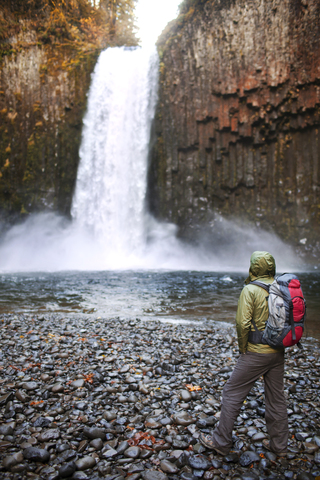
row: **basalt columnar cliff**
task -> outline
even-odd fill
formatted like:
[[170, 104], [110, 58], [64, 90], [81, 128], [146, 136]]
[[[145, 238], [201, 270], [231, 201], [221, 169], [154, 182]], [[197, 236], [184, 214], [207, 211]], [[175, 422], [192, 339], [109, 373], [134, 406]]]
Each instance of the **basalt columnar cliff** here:
[[293, 239], [297, 243], [316, 246], [320, 231], [320, 131], [320, 2], [315, 0], [185, 0], [179, 18], [167, 27], [157, 43], [161, 59], [159, 101], [154, 129], [154, 142], [150, 164], [150, 203], [152, 211], [162, 218], [178, 223], [182, 236], [189, 236], [199, 225], [210, 224], [213, 212], [251, 222], [276, 231], [285, 239]]
[[76, 57], [70, 49], [58, 48], [48, 56], [48, 51], [35, 44], [9, 57], [5, 57], [0, 72], [0, 115], [1, 119], [0, 132], [0, 185], [1, 213], [3, 219], [16, 218], [31, 212], [49, 209], [57, 210], [65, 214], [69, 212], [78, 163], [82, 124], [82, 120], [86, 105], [86, 94], [90, 85], [90, 74], [93, 70], [98, 53], [94, 51]]

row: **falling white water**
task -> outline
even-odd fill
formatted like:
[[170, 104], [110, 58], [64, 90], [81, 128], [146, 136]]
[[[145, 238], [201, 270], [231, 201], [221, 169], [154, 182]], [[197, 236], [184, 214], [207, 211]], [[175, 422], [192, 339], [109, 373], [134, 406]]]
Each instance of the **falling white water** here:
[[93, 233], [94, 237], [104, 243], [107, 249], [115, 254], [127, 255], [141, 252], [146, 240], [146, 221], [145, 203], [147, 180], [147, 162], [151, 124], [154, 114], [157, 97], [158, 69], [158, 57], [155, 47], [152, 51], [144, 48], [121, 48], [108, 49], [101, 54], [95, 69], [88, 100], [88, 110], [84, 120], [83, 137], [80, 152], [80, 162], [71, 213], [75, 222]]

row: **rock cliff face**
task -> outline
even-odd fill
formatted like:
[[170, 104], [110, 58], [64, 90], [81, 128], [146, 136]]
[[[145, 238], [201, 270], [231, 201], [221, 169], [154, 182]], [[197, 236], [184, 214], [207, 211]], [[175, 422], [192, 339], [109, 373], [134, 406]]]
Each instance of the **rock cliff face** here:
[[3, 57], [0, 67], [0, 191], [1, 219], [11, 221], [27, 213], [47, 209], [57, 210], [64, 214], [69, 213], [79, 157], [78, 152], [81, 138], [82, 120], [86, 105], [86, 94], [89, 88], [91, 75], [98, 53], [97, 49], [81, 53], [63, 45], [56, 45], [51, 49], [37, 43], [33, 33], [26, 28], [20, 35], [19, 46], [23, 41], [26, 45], [10, 55]]
[[150, 167], [150, 203], [152, 211], [161, 218], [172, 220], [180, 226], [181, 235], [188, 236], [199, 225], [210, 222], [214, 211], [230, 216], [253, 221], [259, 225], [276, 230], [282, 237], [315, 246], [320, 232], [320, 131], [320, 2], [315, 0], [194, 0], [185, 2], [184, 12], [163, 34], [158, 43], [161, 61], [159, 101], [155, 125], [155, 135]]

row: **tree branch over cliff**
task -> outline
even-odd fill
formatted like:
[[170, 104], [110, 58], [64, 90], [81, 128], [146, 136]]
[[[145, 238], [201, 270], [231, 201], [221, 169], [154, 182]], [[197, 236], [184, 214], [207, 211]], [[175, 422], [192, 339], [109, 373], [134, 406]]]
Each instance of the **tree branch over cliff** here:
[[19, 34], [26, 30], [31, 30], [36, 33], [37, 41], [41, 44], [56, 44], [68, 42], [74, 45], [92, 44], [99, 48], [116, 45], [137, 45], [138, 41], [136, 35], [135, 16], [134, 16], [136, 0], [14, 0], [4, 0], [0, 12], [0, 51], [2, 55], [13, 53], [19, 42]]

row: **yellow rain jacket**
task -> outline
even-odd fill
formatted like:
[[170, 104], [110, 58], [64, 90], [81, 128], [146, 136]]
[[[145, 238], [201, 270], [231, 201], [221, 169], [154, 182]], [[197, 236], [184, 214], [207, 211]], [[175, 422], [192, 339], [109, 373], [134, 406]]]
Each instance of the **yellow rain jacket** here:
[[276, 353], [283, 349], [276, 349], [268, 345], [260, 344], [252, 344], [248, 342], [249, 330], [255, 331], [250, 319], [254, 320], [259, 331], [263, 331], [269, 314], [267, 297], [268, 297], [267, 291], [256, 285], [250, 285], [249, 282], [256, 280], [268, 284], [273, 283], [275, 272], [275, 261], [273, 257], [269, 252], [257, 251], [252, 254], [250, 261], [249, 277], [245, 281], [246, 285], [241, 292], [238, 303], [238, 307], [236, 317], [236, 324], [238, 339], [240, 353], [250, 352], [263, 353]]

